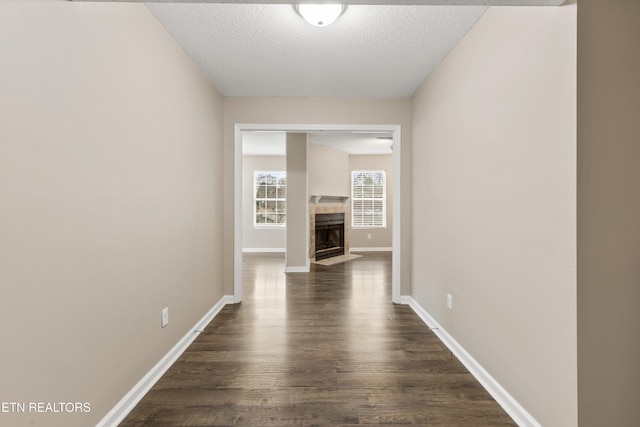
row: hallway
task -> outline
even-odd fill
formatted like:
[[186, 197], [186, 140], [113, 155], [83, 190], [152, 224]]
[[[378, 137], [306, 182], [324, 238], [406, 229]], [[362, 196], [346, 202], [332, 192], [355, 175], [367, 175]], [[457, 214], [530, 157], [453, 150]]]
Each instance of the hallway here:
[[282, 254], [244, 254], [243, 273], [245, 294], [242, 304], [226, 306], [205, 330], [127, 417], [120, 426], [209, 426], [232, 425], [270, 426], [342, 425], [374, 425], [508, 426], [516, 425], [408, 306], [391, 304], [391, 253], [367, 253], [361, 258], [335, 266], [312, 265], [310, 273], [283, 274], [284, 258]]

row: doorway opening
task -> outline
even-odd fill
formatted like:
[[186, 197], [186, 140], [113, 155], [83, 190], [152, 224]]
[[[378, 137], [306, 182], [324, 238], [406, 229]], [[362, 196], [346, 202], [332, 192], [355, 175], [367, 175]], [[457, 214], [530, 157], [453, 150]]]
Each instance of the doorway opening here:
[[392, 159], [394, 175], [392, 190], [392, 254], [392, 293], [391, 298], [394, 303], [401, 303], [400, 287], [401, 275], [401, 234], [400, 221], [402, 208], [401, 193], [402, 184], [401, 173], [401, 158], [402, 150], [400, 125], [302, 125], [270, 124], [235, 124], [234, 129], [234, 247], [234, 302], [241, 302], [243, 289], [242, 282], [243, 226], [242, 216], [243, 208], [243, 135], [247, 132], [278, 132], [301, 133], [334, 132], [369, 133], [385, 133], [391, 136], [389, 142], [392, 149]]

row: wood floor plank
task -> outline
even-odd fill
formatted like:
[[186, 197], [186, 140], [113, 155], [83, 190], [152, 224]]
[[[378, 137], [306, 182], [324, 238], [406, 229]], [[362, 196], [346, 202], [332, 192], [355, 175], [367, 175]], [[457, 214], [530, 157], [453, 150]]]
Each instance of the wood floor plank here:
[[391, 255], [387, 253], [367, 253], [361, 258], [333, 266], [312, 265], [310, 273], [284, 274], [284, 257], [280, 254], [245, 254], [243, 265], [244, 300], [241, 304], [226, 306], [187, 350], [122, 422], [121, 426], [371, 426], [512, 426], [516, 425], [409, 307], [391, 304]]

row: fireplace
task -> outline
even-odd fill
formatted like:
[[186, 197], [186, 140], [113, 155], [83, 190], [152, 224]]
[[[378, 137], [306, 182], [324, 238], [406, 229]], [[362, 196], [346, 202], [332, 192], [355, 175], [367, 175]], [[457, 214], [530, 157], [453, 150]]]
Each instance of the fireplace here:
[[324, 214], [315, 214], [315, 259], [319, 260], [345, 254], [345, 213], [328, 213]]

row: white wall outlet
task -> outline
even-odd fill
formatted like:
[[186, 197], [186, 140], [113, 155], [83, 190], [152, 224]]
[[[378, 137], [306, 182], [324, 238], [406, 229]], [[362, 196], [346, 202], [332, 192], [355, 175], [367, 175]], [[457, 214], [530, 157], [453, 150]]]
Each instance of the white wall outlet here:
[[448, 293], [447, 294], [447, 307], [449, 310], [453, 310], [453, 298], [452, 294]]
[[169, 320], [169, 316], [168, 307], [162, 310], [162, 326], [163, 328], [168, 325]]
[[372, 239], [372, 234], [368, 233], [370, 234], [367, 234], [367, 238], [370, 239]]

